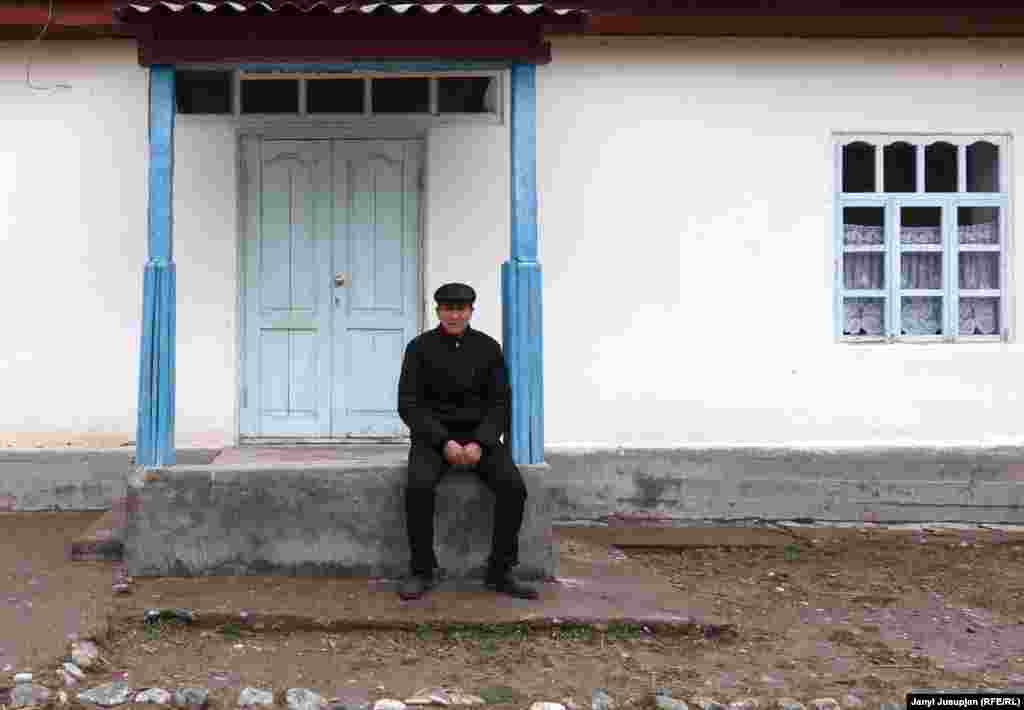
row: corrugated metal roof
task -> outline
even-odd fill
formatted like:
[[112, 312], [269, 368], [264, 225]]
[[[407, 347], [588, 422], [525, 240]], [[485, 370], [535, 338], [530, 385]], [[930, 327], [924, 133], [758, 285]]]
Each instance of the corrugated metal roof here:
[[446, 16], [515, 16], [541, 18], [584, 14], [588, 11], [572, 7], [556, 7], [546, 4], [521, 4], [415, 3], [399, 4], [377, 3], [354, 3], [337, 0], [320, 0], [304, 2], [300, 0], [260, 0], [248, 2], [229, 1], [215, 2], [172, 2], [160, 1], [127, 3], [115, 8], [115, 14], [122, 19], [141, 18], [151, 14], [162, 15], [194, 14], [203, 15], [247, 15], [251, 16], [272, 14], [291, 15], [295, 14], [401, 16], [429, 15]]

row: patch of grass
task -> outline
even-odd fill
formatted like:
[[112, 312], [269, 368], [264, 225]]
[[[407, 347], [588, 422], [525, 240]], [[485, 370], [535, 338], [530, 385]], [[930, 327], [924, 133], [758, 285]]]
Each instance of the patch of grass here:
[[241, 626], [234, 622], [229, 622], [222, 625], [218, 630], [224, 636], [231, 639], [237, 639], [241, 638], [242, 632]]
[[799, 561], [801, 552], [801, 546], [795, 543], [788, 543], [783, 547], [784, 559], [789, 562]]
[[606, 638], [613, 641], [635, 639], [641, 637], [644, 633], [642, 625], [638, 624], [622, 622], [611, 622], [606, 633]]
[[579, 624], [570, 624], [568, 625], [561, 625], [552, 629], [551, 636], [555, 640], [575, 642], [592, 642], [597, 636], [597, 634], [592, 626]]
[[516, 690], [507, 686], [490, 686], [479, 691], [478, 695], [485, 700], [488, 705], [521, 703], [523, 696]]
[[491, 638], [487, 638], [480, 641], [479, 646], [479, 652], [483, 655], [489, 656], [494, 655], [498, 652], [499, 645], [496, 639]]
[[528, 627], [523, 624], [456, 624], [445, 627], [444, 632], [447, 638], [457, 642], [480, 643], [485, 640], [498, 641], [522, 641], [528, 637]]
[[418, 624], [416, 627], [414, 632], [418, 640], [422, 642], [432, 642], [437, 640], [440, 634], [435, 628], [428, 624]]
[[153, 641], [158, 639], [166, 632], [172, 632], [185, 626], [185, 622], [171, 619], [158, 619], [154, 621], [146, 622], [143, 626], [143, 631], [147, 641]]

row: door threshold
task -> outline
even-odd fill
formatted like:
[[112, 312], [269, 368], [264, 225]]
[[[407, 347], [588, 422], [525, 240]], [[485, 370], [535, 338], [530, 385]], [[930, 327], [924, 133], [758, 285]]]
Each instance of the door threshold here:
[[319, 446], [328, 447], [373, 445], [377, 446], [382, 445], [407, 446], [412, 442], [408, 437], [343, 437], [339, 438], [325, 437], [306, 438], [296, 437], [244, 437], [239, 440], [238, 447], [261, 446], [265, 447], [282, 446]]

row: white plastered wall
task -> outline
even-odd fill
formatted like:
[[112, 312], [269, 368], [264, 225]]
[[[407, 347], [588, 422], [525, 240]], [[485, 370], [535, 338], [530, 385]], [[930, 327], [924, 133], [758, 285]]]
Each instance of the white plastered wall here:
[[[1024, 408], [1019, 307], [1013, 325], [1015, 344], [850, 346], [833, 341], [833, 131], [944, 132], [1020, 131], [1024, 124], [1024, 44], [1019, 41], [882, 41], [599, 38], [555, 41], [553, 63], [539, 70], [539, 167], [545, 312], [546, 437], [548, 444], [693, 445], [718, 444], [1021, 443]], [[1024, 262], [1018, 247], [1010, 268], [1020, 285]], [[1011, 232], [1015, 241], [1024, 233], [1018, 219]]]
[[[117, 446], [135, 439], [138, 359], [148, 200], [147, 71], [138, 66], [136, 46], [130, 41], [44, 42], [32, 55], [32, 88], [25, 84], [25, 44], [0, 44], [0, 302], [7, 303], [5, 335], [0, 340], [0, 446]], [[179, 116], [175, 125], [174, 248], [177, 276], [176, 443], [180, 446], [215, 446], [233, 443], [236, 437], [238, 220], [237, 128], [231, 119]], [[428, 134], [423, 263], [425, 325], [436, 325], [429, 296], [445, 281], [466, 280], [477, 288], [480, 300], [475, 325], [501, 340], [500, 264], [508, 254], [508, 124], [441, 125]]]
[[[851, 346], [835, 343], [832, 334], [832, 131], [943, 132], [1017, 131], [1024, 120], [1024, 42], [632, 39], [555, 40], [553, 64], [538, 69], [541, 258], [544, 270], [546, 435], [549, 445], [586, 442], [606, 445], [1021, 442], [1019, 314], [1012, 344]], [[32, 81], [44, 86], [66, 81], [70, 90], [31, 90], [24, 82], [24, 44], [0, 46], [0, 299], [9, 306], [0, 349], [0, 443], [120, 443], [134, 438], [142, 271], [146, 256], [146, 75], [130, 42], [46, 42], [36, 51]], [[178, 273], [178, 445], [230, 443], [235, 431], [237, 240], [236, 133], [231, 121], [179, 118], [176, 140], [175, 251]], [[428, 135], [424, 267], [425, 315], [433, 289], [447, 280], [467, 280], [480, 292], [475, 325], [501, 339], [500, 265], [508, 255], [508, 125], [439, 126]], [[1015, 248], [1011, 272], [1019, 276], [1024, 265]]]
[[[148, 72], [138, 65], [135, 44], [129, 41], [45, 42], [34, 51], [30, 86], [25, 83], [25, 43], [0, 44], [0, 295], [6, 322], [0, 345], [0, 444], [23, 446], [120, 445], [135, 438], [143, 270], [147, 255], [148, 157], [147, 118]], [[235, 248], [235, 152], [232, 126], [213, 123], [200, 126], [183, 121], [177, 127], [175, 197], [175, 258], [177, 265], [177, 439], [181, 444], [214, 445], [230, 440], [234, 418]]]

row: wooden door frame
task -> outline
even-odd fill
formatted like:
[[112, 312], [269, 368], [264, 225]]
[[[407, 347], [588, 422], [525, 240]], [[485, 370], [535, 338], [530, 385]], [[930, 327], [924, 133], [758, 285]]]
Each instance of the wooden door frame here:
[[361, 141], [380, 140], [415, 142], [420, 145], [422, 174], [418, 203], [416, 246], [417, 270], [416, 307], [416, 330], [422, 332], [426, 321], [425, 274], [425, 244], [428, 208], [428, 156], [429, 124], [425, 121], [401, 119], [338, 124], [318, 124], [312, 121], [307, 125], [298, 125], [292, 120], [278, 122], [267, 121], [260, 125], [237, 125], [235, 141], [236, 188], [235, 285], [235, 368], [233, 446], [272, 445], [387, 443], [404, 444], [409, 441], [406, 437], [356, 438], [331, 437], [314, 439], [271, 437], [248, 437], [243, 441], [241, 431], [242, 396], [245, 367], [245, 276], [244, 247], [249, 196], [247, 192], [243, 146], [246, 139], [267, 140], [334, 140]]

